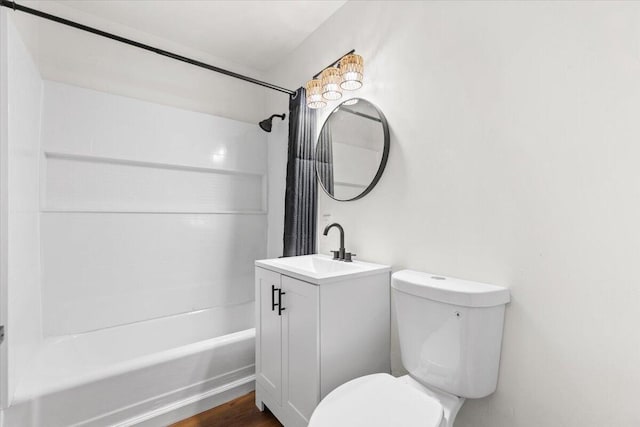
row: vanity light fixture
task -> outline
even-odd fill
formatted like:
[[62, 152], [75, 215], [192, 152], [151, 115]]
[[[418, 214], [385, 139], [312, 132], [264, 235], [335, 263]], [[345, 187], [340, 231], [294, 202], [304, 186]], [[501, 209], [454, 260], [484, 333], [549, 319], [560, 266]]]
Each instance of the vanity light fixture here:
[[362, 84], [363, 79], [364, 63], [362, 56], [355, 54], [347, 54], [339, 61], [339, 67], [341, 74], [341, 80], [340, 87], [345, 90], [356, 90], [362, 87], [363, 83]]
[[325, 99], [330, 100], [339, 100], [342, 96], [342, 92], [340, 86], [342, 78], [341, 77], [341, 70], [336, 67], [329, 67], [322, 71], [321, 75], [322, 87], [322, 95]]
[[321, 80], [317, 79], [311, 79], [306, 84], [306, 97], [307, 106], [312, 109], [317, 109], [325, 107], [328, 103], [323, 99], [322, 92], [322, 84]]
[[[312, 77], [313, 78], [306, 83], [307, 107], [313, 109], [317, 109], [325, 107], [328, 101], [334, 101], [342, 98], [342, 90], [357, 90], [363, 86], [364, 61], [362, 56], [355, 54], [355, 50], [351, 50]], [[352, 105], [358, 102], [357, 99], [346, 101], [344, 105]]]

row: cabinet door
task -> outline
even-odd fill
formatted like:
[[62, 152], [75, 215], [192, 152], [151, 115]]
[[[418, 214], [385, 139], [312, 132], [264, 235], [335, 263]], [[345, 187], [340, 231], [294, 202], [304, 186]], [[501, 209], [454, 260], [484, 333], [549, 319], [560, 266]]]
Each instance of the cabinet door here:
[[285, 309], [282, 313], [283, 353], [283, 405], [291, 422], [286, 427], [306, 426], [313, 411], [319, 402], [320, 398], [319, 371], [319, 333], [318, 329], [319, 297], [318, 286], [284, 276], [281, 277], [284, 294], [281, 300]]
[[256, 267], [256, 380], [272, 398], [277, 404], [281, 404], [282, 394], [282, 352], [281, 317], [276, 306], [274, 310], [274, 302], [278, 303], [278, 291], [281, 286], [279, 274]]

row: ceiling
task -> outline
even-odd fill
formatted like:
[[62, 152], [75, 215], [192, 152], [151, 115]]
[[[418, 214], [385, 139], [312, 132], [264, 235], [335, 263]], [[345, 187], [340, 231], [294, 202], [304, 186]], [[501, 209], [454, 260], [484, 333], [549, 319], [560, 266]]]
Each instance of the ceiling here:
[[186, 0], [143, 1], [137, 0], [55, 0], [60, 4], [114, 23], [129, 27], [172, 42], [257, 70], [267, 70], [289, 54], [298, 46], [346, 1], [306, 0], [238, 1]]

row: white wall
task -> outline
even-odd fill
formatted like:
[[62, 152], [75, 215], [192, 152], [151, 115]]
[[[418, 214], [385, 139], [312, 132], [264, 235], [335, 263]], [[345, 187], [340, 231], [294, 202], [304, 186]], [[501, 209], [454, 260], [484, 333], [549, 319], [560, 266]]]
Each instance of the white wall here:
[[[465, 403], [456, 425], [460, 427], [519, 427], [558, 426], [587, 427], [640, 425], [637, 396], [640, 385], [640, 309], [640, 272], [637, 268], [640, 251], [640, 183], [637, 160], [640, 156], [640, 5], [636, 3], [456, 2], [348, 2], [271, 74], [271, 80], [292, 87], [302, 84], [322, 66], [354, 47], [365, 59], [365, 87], [356, 94], [380, 106], [391, 126], [391, 150], [388, 165], [376, 189], [357, 202], [337, 203], [321, 194], [319, 215], [329, 214], [346, 228], [346, 246], [364, 259], [392, 264], [395, 269], [410, 268], [509, 286], [513, 299], [507, 310], [499, 385], [493, 397]], [[281, 198], [283, 164], [270, 163], [271, 199]], [[270, 142], [270, 159], [282, 159], [282, 141]], [[319, 237], [322, 253], [336, 245], [335, 236]], [[397, 373], [399, 357], [393, 353]]]
[[43, 114], [42, 227], [44, 335], [49, 336], [75, 333], [206, 308], [253, 302], [253, 261], [266, 256], [266, 135], [255, 125], [94, 91], [45, 80]]
[[7, 163], [3, 166], [7, 167], [7, 225], [8, 237], [7, 256], [8, 312], [6, 346], [8, 350], [8, 401], [10, 401], [16, 386], [16, 381], [29, 367], [29, 362], [42, 336], [40, 286], [40, 254], [39, 249], [40, 229], [39, 206], [39, 176], [42, 81], [33, 61], [21, 40], [12, 20], [7, 19], [7, 80], [8, 88]]

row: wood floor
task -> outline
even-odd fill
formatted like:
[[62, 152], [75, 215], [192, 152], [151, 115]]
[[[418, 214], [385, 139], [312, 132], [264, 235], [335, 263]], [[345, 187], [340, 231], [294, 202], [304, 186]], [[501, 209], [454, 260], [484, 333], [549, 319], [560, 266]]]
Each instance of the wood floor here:
[[170, 427], [283, 427], [276, 418], [267, 410], [260, 412], [255, 404], [255, 392], [251, 392], [232, 401], [174, 424]]

